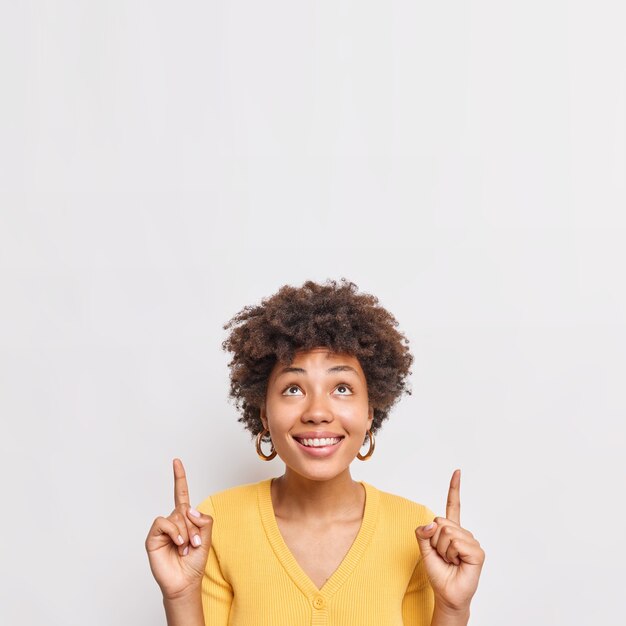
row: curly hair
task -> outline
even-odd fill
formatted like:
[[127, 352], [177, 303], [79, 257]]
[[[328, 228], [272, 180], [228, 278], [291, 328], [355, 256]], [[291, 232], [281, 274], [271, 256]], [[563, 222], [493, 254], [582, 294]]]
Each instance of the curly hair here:
[[403, 393], [412, 394], [406, 383], [413, 359], [408, 347], [408, 339], [397, 329], [398, 323], [394, 316], [379, 304], [376, 296], [358, 292], [357, 285], [342, 278], [340, 282], [329, 280], [324, 284], [307, 281], [300, 287], [284, 285], [273, 295], [262, 300], [259, 305], [245, 307], [223, 326], [225, 330], [232, 329], [221, 347], [233, 355], [230, 363], [230, 396], [241, 415], [239, 420], [254, 436], [263, 430], [260, 418], [260, 408], [264, 401], [271, 372], [277, 362], [292, 363], [296, 350], [307, 350], [317, 347], [326, 347], [336, 353], [349, 354], [357, 358], [364, 372], [368, 388], [368, 398], [373, 410], [372, 432], [376, 432], [387, 417], [391, 408]]

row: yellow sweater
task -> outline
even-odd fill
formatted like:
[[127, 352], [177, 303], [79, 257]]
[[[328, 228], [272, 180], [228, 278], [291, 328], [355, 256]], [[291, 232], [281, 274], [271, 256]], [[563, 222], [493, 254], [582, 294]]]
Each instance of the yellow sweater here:
[[420, 559], [420, 552], [414, 531], [417, 526], [429, 523], [435, 516], [428, 508], [401, 497], [383, 492], [364, 482], [366, 497], [363, 520], [356, 539], [338, 568], [319, 590], [300, 567], [282, 538], [275, 518], [270, 491], [271, 478], [257, 483], [244, 485], [223, 491], [207, 498], [197, 509], [214, 517], [212, 543], [202, 584], [202, 600], [206, 626], [430, 626], [434, 604], [433, 594]]

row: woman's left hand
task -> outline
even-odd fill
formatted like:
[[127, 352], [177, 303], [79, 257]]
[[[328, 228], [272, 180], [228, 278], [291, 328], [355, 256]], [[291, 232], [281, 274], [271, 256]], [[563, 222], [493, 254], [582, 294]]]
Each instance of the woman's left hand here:
[[455, 470], [451, 479], [446, 507], [446, 517], [435, 517], [431, 526], [420, 526], [415, 531], [422, 555], [425, 569], [435, 596], [436, 606], [449, 612], [460, 613], [467, 611], [478, 584], [481, 571], [485, 558], [485, 554], [479, 543], [470, 532], [460, 527], [460, 470]]

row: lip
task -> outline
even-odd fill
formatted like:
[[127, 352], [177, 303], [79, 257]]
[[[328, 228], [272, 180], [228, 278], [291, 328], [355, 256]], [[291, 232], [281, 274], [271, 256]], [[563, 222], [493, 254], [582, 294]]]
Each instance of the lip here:
[[343, 438], [346, 436], [335, 432], [327, 431], [308, 431], [304, 432], [290, 435], [294, 438], [306, 439], [311, 438]]
[[[312, 432], [299, 433], [296, 435], [292, 435], [297, 447], [309, 456], [315, 458], [326, 458], [334, 454], [341, 446], [346, 436], [326, 431], [318, 432]], [[331, 445], [316, 447], [305, 446], [298, 441], [296, 437], [304, 439], [313, 438], [341, 438], [338, 443]]]

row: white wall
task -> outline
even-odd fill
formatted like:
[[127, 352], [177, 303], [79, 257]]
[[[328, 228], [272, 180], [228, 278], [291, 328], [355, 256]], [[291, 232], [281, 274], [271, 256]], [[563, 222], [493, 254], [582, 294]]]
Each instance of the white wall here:
[[454, 467], [463, 468], [462, 523], [478, 537], [488, 554], [470, 623], [483, 626], [622, 624], [624, 486], [626, 343], [626, 130], [625, 11], [620, 1], [437, 2], [170, 2], [37, 0], [0, 3], [0, 396], [2, 481], [0, 623], [49, 626], [165, 624], [159, 595], [142, 545], [153, 518], [172, 509], [171, 458], [179, 455], [186, 464], [195, 503], [215, 490], [281, 473], [280, 463], [261, 464], [227, 399], [227, 356], [220, 350], [224, 321], [285, 283], [345, 276], [378, 297], [398, 318], [416, 353], [412, 396], [404, 399], [380, 434], [372, 461], [354, 466], [354, 476], [444, 512], [448, 481]]

